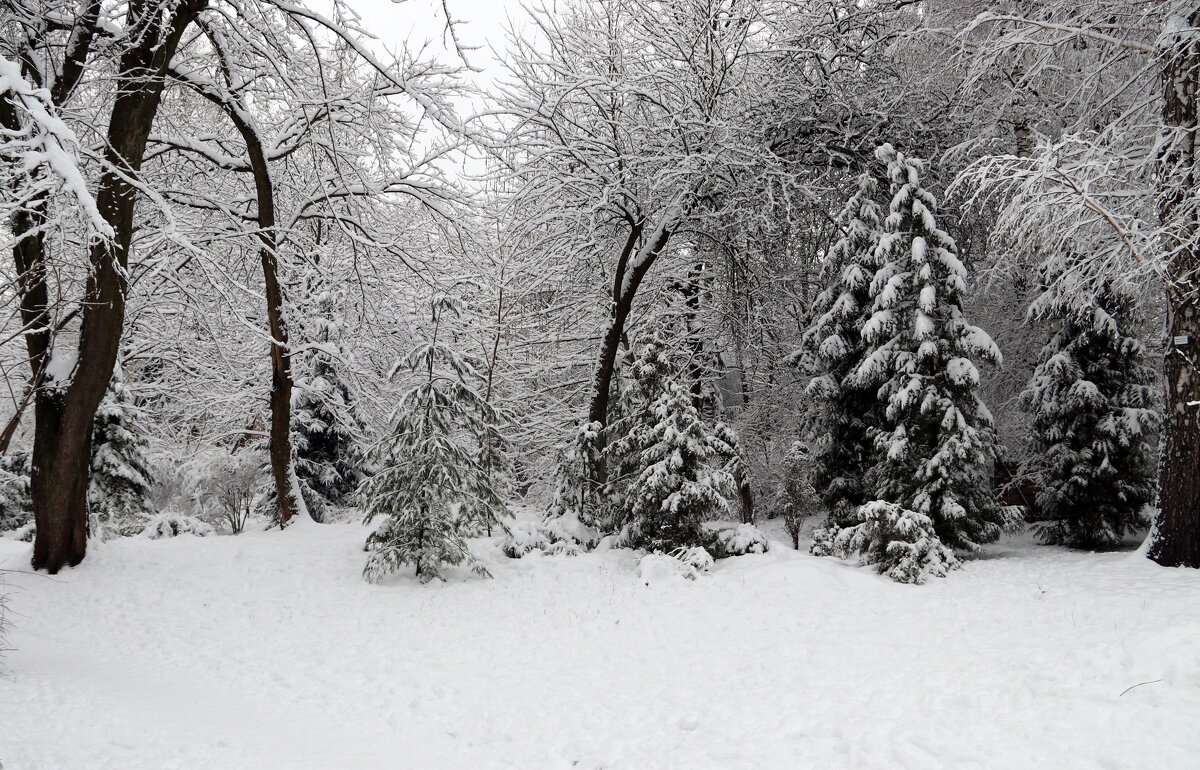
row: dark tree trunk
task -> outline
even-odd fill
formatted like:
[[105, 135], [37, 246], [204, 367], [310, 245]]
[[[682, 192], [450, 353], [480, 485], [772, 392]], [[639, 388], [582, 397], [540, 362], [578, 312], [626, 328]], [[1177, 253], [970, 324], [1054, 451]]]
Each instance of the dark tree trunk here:
[[[1160, 483], [1160, 513], [1148, 556], [1163, 565], [1200, 568], [1200, 366], [1200, 285], [1200, 254], [1197, 250], [1198, 225], [1197, 213], [1191, 200], [1197, 190], [1197, 103], [1200, 84], [1200, 45], [1191, 34], [1180, 33], [1168, 40], [1163, 54], [1164, 122], [1169, 132], [1160, 170], [1163, 189], [1160, 212], [1168, 233], [1164, 246], [1168, 252], [1168, 298], [1170, 309], [1170, 346], [1164, 362], [1166, 391]], [[1200, 23], [1200, 9], [1191, 13], [1186, 25], [1194, 30]]]
[[740, 505], [742, 523], [754, 524], [754, 513], [753, 494], [748, 482], [742, 481], [738, 489], [738, 494]]
[[[271, 361], [272, 383], [270, 394], [271, 422], [269, 432], [269, 455], [280, 515], [280, 527], [285, 527], [304, 508], [295, 486], [291, 439], [291, 402], [293, 387], [289, 336], [285, 319], [283, 293], [279, 279], [277, 219], [273, 184], [268, 160], [261, 137], [246, 108], [238, 97], [216, 91], [208, 84], [191, 80], [185, 75], [172, 70], [172, 76], [194, 88], [198, 93], [223, 110], [236, 127], [245, 144], [255, 185], [257, 204], [257, 221], [261, 243], [260, 260], [263, 272], [269, 330], [271, 338]], [[209, 38], [216, 52], [227, 80], [229, 70], [224, 51], [218, 38], [210, 34]]]
[[112, 238], [94, 240], [89, 255], [91, 271], [85, 287], [77, 357], [68, 384], [49, 383], [36, 392], [32, 487], [36, 532], [32, 566], [53, 573], [67, 565], [77, 565], [86, 554], [86, 496], [93, 420], [113, 370], [122, 333], [127, 285], [126, 270], [132, 237], [136, 190], [125, 177], [135, 177], [140, 169], [148, 137], [161, 100], [164, 73], [186, 29], [205, 6], [207, 0], [184, 0], [170, 13], [165, 4], [130, 3], [129, 13], [130, 40], [137, 41], [121, 55], [116, 95], [109, 121], [105, 159], [111, 168], [100, 179], [96, 201], [101, 214], [112, 229]]
[[1150, 558], [1163, 565], [1200, 568], [1200, 373], [1197, 369], [1196, 357], [1200, 351], [1200, 305], [1194, 295], [1171, 298], [1171, 334], [1174, 339], [1188, 339], [1171, 347], [1164, 361], [1166, 389], [1162, 454], [1160, 468], [1160, 511], [1155, 530], [1155, 538], [1149, 550]]
[[[612, 315], [602, 345], [595, 378], [593, 394], [588, 415], [588, 422], [599, 424], [602, 430], [607, 426], [611, 387], [618, 353], [637, 290], [648, 272], [669, 241], [672, 234], [670, 226], [658, 230], [652, 242], [636, 249], [644, 229], [639, 225], [632, 228], [622, 252], [614, 278]], [[596, 487], [607, 481], [607, 467], [602, 457], [592, 468], [591, 483]], [[598, 449], [603, 450], [606, 440], [601, 430]], [[632, 265], [628, 264], [637, 255]]]
[[[29, 384], [0, 436], [0, 455], [6, 454], [25, 411], [34, 400], [44, 380], [53, 338], [50, 326], [49, 301], [45, 259], [45, 228], [47, 217], [48, 198], [43, 193], [14, 215], [10, 223], [11, 232], [19, 236], [13, 248], [14, 264], [17, 270], [20, 299], [20, 310], [31, 373]], [[76, 89], [85, 71], [85, 65], [95, 37], [102, 0], [89, 0], [81, 9], [80, 16], [75, 21], [64, 52], [62, 64], [51, 89], [51, 102], [56, 106], [62, 106]], [[0, 125], [15, 133], [21, 131], [21, 119], [13, 102], [7, 96], [0, 99]], [[30, 70], [30, 64], [27, 58], [24, 65], [25, 74], [40, 83], [40, 74]], [[59, 323], [60, 327], [76, 313], [71, 313]]]

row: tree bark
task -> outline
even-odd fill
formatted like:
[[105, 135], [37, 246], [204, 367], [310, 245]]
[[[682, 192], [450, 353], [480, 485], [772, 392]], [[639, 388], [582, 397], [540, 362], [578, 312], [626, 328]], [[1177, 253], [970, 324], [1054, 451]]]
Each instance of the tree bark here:
[[[1168, 39], [1163, 53], [1164, 121], [1167, 133], [1160, 169], [1162, 189], [1160, 212], [1167, 236], [1164, 245], [1168, 255], [1168, 294], [1171, 342], [1164, 360], [1166, 393], [1160, 473], [1160, 512], [1148, 556], [1162, 565], [1200, 568], [1200, 347], [1200, 288], [1197, 284], [1200, 267], [1197, 239], [1200, 235], [1193, 199], [1197, 188], [1197, 104], [1200, 81], [1200, 41], [1187, 32], [1179, 32]], [[1200, 25], [1200, 10], [1192, 11], [1184, 26], [1193, 30]]]
[[36, 528], [32, 566], [52, 572], [81, 563], [86, 553], [86, 493], [94, 415], [113, 372], [123, 328], [127, 283], [128, 256], [132, 239], [136, 191], [128, 179], [137, 177], [164, 86], [163, 77], [186, 29], [205, 6], [208, 0], [184, 0], [170, 12], [164, 4], [129, 3], [129, 40], [136, 41], [121, 55], [116, 93], [109, 120], [105, 160], [108, 168], [100, 179], [96, 200], [101, 214], [113, 230], [111, 239], [94, 239], [89, 252], [90, 274], [85, 287], [78, 347], [71, 377], [65, 382], [49, 382], [36, 393], [32, 491]]
[[[611, 386], [620, 345], [638, 287], [670, 239], [673, 230], [666, 226], [659, 229], [651, 242], [638, 249], [636, 247], [643, 231], [641, 224], [632, 228], [622, 252], [614, 278], [612, 314], [602, 345], [596, 372], [593, 394], [588, 413], [588, 422], [599, 424], [603, 430], [607, 425]], [[607, 482], [607, 465], [603, 458], [602, 451], [607, 442], [602, 429], [597, 446], [601, 453], [601, 458], [591, 469], [591, 484], [597, 488]]]
[[[50, 327], [50, 309], [45, 260], [45, 230], [49, 200], [43, 193], [15, 213], [10, 222], [10, 231], [18, 237], [13, 248], [14, 264], [17, 270], [22, 324], [31, 373], [29, 384], [13, 416], [0, 435], [0, 455], [6, 454], [26, 408], [34, 401], [44, 379], [55, 332]], [[81, 81], [96, 33], [102, 0], [88, 0], [72, 27], [64, 54], [62, 64], [51, 89], [51, 103], [57, 107], [63, 105], [70, 97]], [[6, 96], [0, 100], [0, 125], [15, 133], [21, 131], [21, 120], [14, 103]], [[24, 69], [27, 76], [38, 75], [31, 68], [29, 57], [25, 57]], [[76, 314], [72, 313], [58, 323], [60, 327]]]

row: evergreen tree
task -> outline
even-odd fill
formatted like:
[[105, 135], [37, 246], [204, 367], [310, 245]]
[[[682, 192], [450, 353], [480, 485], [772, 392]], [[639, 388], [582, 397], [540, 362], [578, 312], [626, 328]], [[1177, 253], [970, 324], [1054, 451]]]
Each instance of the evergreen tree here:
[[[102, 528], [124, 534], [141, 529], [144, 517], [154, 512], [150, 497], [153, 474], [147, 452], [147, 441], [139, 426], [140, 414], [118, 366], [113, 374], [105, 395], [97, 411], [93, 425], [90, 477], [87, 498], [91, 517]], [[92, 535], [100, 534], [93, 529]]]
[[1108, 283], [1086, 301], [1047, 292], [1032, 309], [1034, 314], [1054, 319], [1057, 326], [1023, 395], [1023, 402], [1032, 414], [1040, 489], [1037, 499], [1038, 511], [1050, 521], [1038, 528], [1043, 542], [1092, 549], [1111, 546], [1146, 524], [1142, 511], [1156, 496], [1156, 469], [1153, 455], [1154, 437], [1160, 418], [1154, 409], [1155, 373], [1147, 363], [1145, 346], [1125, 332], [1132, 321], [1134, 306], [1133, 297]]
[[479, 378], [474, 365], [440, 338], [446, 323], [459, 314], [457, 301], [440, 294], [431, 302], [433, 329], [431, 340], [416, 347], [394, 370], [416, 374], [418, 383], [403, 395], [392, 415], [392, 431], [371, 455], [371, 465], [378, 470], [363, 483], [362, 496], [367, 521], [384, 516], [383, 524], [367, 538], [369, 556], [363, 575], [373, 583], [404, 565], [412, 566], [422, 582], [441, 577], [444, 566], [467, 563], [478, 575], [489, 575], [465, 544], [457, 519], [465, 507], [477, 517], [485, 515], [495, 519], [508, 514], [485, 469], [480, 465], [478, 447], [497, 420], [494, 411], [476, 390]]
[[[807, 445], [799, 441], [795, 441], [784, 456], [774, 496], [774, 506], [777, 513], [784, 521], [785, 530], [792, 540], [793, 548], [798, 549], [800, 533], [805, 520], [819, 510], [822, 502], [813, 484], [816, 467], [812, 454]], [[845, 519], [845, 514], [838, 518]]]
[[878, 185], [874, 177], [865, 173], [858, 181], [857, 188], [836, 220], [842, 235], [829, 252], [822, 270], [826, 288], [818, 295], [813, 310], [814, 321], [806, 331], [798, 359], [802, 370], [813, 376], [806, 392], [819, 403], [808, 427], [813, 451], [813, 485], [831, 514], [831, 524], [844, 523], [849, 513], [872, 497], [865, 487], [865, 476], [874, 454], [871, 430], [881, 422], [883, 412], [874, 388], [855, 381], [851, 376], [861, 363], [866, 349], [860, 333], [872, 313], [871, 283], [877, 268], [875, 251], [882, 231], [883, 212], [877, 201]]
[[952, 549], [971, 550], [996, 538], [1008, 522], [992, 491], [991, 475], [996, 448], [991, 415], [978, 396], [979, 375], [976, 360], [999, 364], [1000, 353], [989, 335], [965, 319], [961, 302], [966, 289], [966, 269], [955, 254], [955, 242], [935, 224], [936, 198], [920, 186], [921, 162], [885, 145], [877, 149], [877, 157], [887, 165], [893, 198], [876, 253], [879, 266], [870, 286], [874, 313], [861, 331], [868, 352], [851, 379], [857, 386], [877, 388], [885, 407], [885, 424], [874, 432], [878, 460], [867, 476], [876, 498], [928, 518], [941, 542]]
[[835, 529], [831, 528], [816, 533], [813, 550], [816, 555], [833, 555], [844, 559], [857, 553], [863, 564], [874, 565], [879, 572], [900, 583], [922, 584], [930, 577], [945, 577], [949, 571], [960, 566], [954, 554], [939, 538], [935, 531], [934, 522], [927, 515], [907, 509], [897, 504], [875, 499], [848, 513], [850, 525]]
[[665, 552], [706, 544], [708, 539], [702, 525], [705, 520], [728, 515], [727, 498], [738, 488], [735, 477], [740, 460], [735, 433], [722, 423], [709, 424], [701, 417], [691, 388], [683, 376], [685, 363], [675, 353], [680, 349], [669, 336], [668, 325], [660, 320], [652, 326], [639, 348], [633, 371], [641, 407], [630, 414], [628, 432], [612, 447], [633, 470], [624, 496], [624, 524], [630, 546]]
[[325, 521], [328, 507], [345, 505], [362, 480], [364, 421], [359, 413], [356, 395], [344, 372], [351, 359], [342, 342], [341, 324], [337, 316], [338, 294], [330, 292], [317, 297], [318, 312], [308, 333], [313, 346], [308, 358], [308, 374], [296, 377], [292, 406], [292, 438], [295, 455], [295, 469], [301, 492], [309, 512], [316, 521]]
[[[611, 382], [610, 419], [607, 427], [593, 421], [578, 426], [573, 442], [562, 450], [556, 471], [555, 491], [546, 515], [546, 524], [558, 531], [570, 533], [581, 544], [589, 544], [618, 527], [623, 503], [623, 492], [633, 471], [626, 458], [614, 446], [631, 425], [629, 413], [631, 387], [624, 375], [628, 362], [618, 359]], [[605, 463], [607, 482], [601, 485], [595, 484], [593, 470], [597, 463]]]
[[0, 532], [21, 528], [33, 520], [30, 477], [31, 473], [31, 455], [27, 452], [15, 452], [0, 458]]
[[[476, 461], [485, 482], [502, 498], [511, 495], [513, 491], [512, 464], [508, 453], [509, 442], [500, 429], [501, 421], [497, 418], [482, 425], [478, 441]], [[491, 536], [496, 529], [504, 529], [503, 519], [508, 513], [504, 507], [476, 504], [469, 501], [461, 506], [458, 515], [458, 523], [462, 532], [471, 536]]]
[[589, 536], [601, 526], [603, 519], [604, 499], [603, 492], [590, 482], [590, 472], [603, 453], [598, 443], [604, 427], [599, 423], [585, 423], [577, 429], [573, 442], [561, 450], [555, 475], [555, 489], [545, 517], [547, 522], [558, 522], [571, 529], [587, 530]]

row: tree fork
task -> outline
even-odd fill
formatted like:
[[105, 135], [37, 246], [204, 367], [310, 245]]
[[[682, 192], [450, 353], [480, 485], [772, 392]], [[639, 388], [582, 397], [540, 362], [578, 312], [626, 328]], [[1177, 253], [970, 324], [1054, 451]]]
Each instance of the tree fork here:
[[98, 183], [97, 207], [114, 232], [111, 238], [93, 240], [89, 255], [91, 271], [86, 283], [76, 361], [68, 385], [50, 382], [36, 393], [35, 412], [36, 421], [31, 486], [36, 527], [32, 567], [53, 573], [81, 562], [86, 554], [86, 493], [94, 417], [115, 365], [123, 328], [127, 283], [127, 270], [137, 192], [129, 180], [138, 174], [164, 87], [163, 76], [187, 28], [207, 5], [207, 0], [185, 0], [174, 7], [173, 14], [161, 3], [148, 10], [142, 3], [131, 4], [129, 22], [142, 33], [129, 38], [138, 41], [121, 55], [115, 100], [109, 117], [105, 158], [107, 169]]

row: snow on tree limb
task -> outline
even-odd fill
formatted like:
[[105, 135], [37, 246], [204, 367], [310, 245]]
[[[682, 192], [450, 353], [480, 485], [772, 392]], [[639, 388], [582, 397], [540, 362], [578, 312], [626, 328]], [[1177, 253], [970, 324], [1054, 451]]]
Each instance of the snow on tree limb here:
[[[31, 180], [38, 179], [40, 169], [48, 169], [59, 181], [59, 186], [74, 197], [86, 215], [90, 227], [103, 237], [112, 237], [112, 228], [99, 211], [78, 161], [78, 140], [73, 130], [59, 117], [47, 91], [33, 87], [22, 75], [20, 65], [0, 55], [0, 99], [6, 100], [25, 116], [27, 122], [23, 131], [5, 131], [4, 143], [0, 147], [0, 153]], [[31, 183], [31, 190], [45, 189], [46, 184]]]

